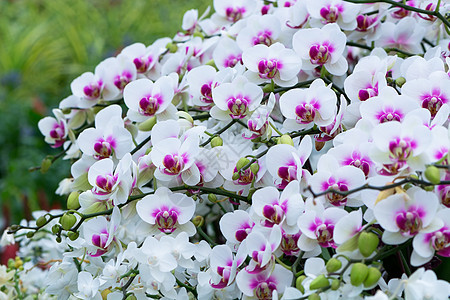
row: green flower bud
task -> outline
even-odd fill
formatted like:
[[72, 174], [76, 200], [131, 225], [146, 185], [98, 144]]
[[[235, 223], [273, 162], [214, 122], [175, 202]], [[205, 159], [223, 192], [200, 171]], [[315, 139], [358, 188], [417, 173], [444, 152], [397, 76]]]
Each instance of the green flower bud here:
[[432, 185], [428, 186], [423, 187], [425, 191], [430, 191], [428, 192], [434, 191], [434, 186]]
[[67, 234], [69, 238], [71, 241], [75, 241], [79, 236], [79, 232], [71, 232], [73, 231], [70, 232]]
[[132, 294], [128, 296], [127, 295], [126, 300], [137, 300], [136, 296], [133, 294]]
[[28, 231], [26, 235], [27, 237], [27, 238], [31, 239], [31, 237], [32, 239], [35, 233], [34, 231], [29, 231], [29, 233]]
[[65, 230], [69, 230], [75, 225], [76, 221], [77, 221], [75, 216], [73, 214], [65, 213], [60, 219], [60, 223], [63, 229]]
[[178, 46], [175, 44], [171, 42], [170, 42], [166, 45], [166, 49], [168, 49], [170, 53], [174, 53], [178, 50]]
[[358, 239], [358, 246], [359, 250], [364, 257], [367, 257], [371, 255], [377, 248], [379, 244], [379, 240], [378, 236], [374, 233], [372, 232], [368, 232], [362, 231]]
[[238, 171], [242, 169], [242, 167], [243, 167], [249, 163], [251, 161], [248, 158], [244, 157], [243, 157], [239, 159], [236, 165], [236, 168]]
[[395, 82], [398, 87], [402, 87], [403, 85], [406, 81], [407, 80], [403, 77], [400, 77], [396, 79]]
[[209, 195], [208, 193], [208, 200], [213, 203], [216, 203], [217, 201], [217, 196], [214, 194], [210, 193]]
[[340, 285], [340, 280], [336, 278], [332, 280], [331, 287], [332, 290], [336, 290], [339, 289]]
[[150, 154], [150, 153], [152, 150], [151, 146], [150, 148], [147, 148], [145, 154], [146, 155]]
[[251, 172], [255, 175], [258, 173], [260, 167], [258, 163], [256, 162], [255, 162], [251, 164], [250, 167]]
[[211, 140], [211, 146], [212, 148], [220, 146], [223, 146], [223, 141], [221, 137], [217, 136], [215, 137]]
[[11, 225], [9, 228], [11, 231], [16, 231], [20, 229], [20, 226], [16, 224]]
[[318, 276], [310, 283], [310, 289], [313, 290], [327, 287], [330, 285], [329, 280], [324, 276], [326, 275], [322, 274]]
[[155, 116], [153, 117], [151, 117], [151, 118], [144, 121], [138, 125], [138, 130], [146, 132], [152, 130], [152, 129], [157, 122], [157, 120]]
[[8, 260], [7, 264], [8, 268], [12, 269], [13, 267], [14, 269], [15, 261], [15, 260], [11, 258], [9, 259]]
[[337, 271], [338, 270], [342, 267], [342, 262], [339, 260], [335, 258], [331, 258], [327, 263], [326, 265], [326, 269], [328, 273], [332, 273]]
[[193, 37], [199, 37], [203, 39], [204, 37], [204, 36], [201, 32], [197, 31], [196, 30], [193, 34]]
[[46, 217], [44, 216], [40, 216], [36, 221], [36, 225], [37, 227], [41, 227], [45, 225], [47, 221]]
[[203, 216], [199, 215], [195, 216], [192, 220], [192, 222], [196, 227], [200, 227], [204, 225], [204, 220]]
[[352, 267], [350, 275], [351, 283], [354, 286], [358, 286], [362, 284], [364, 282], [368, 275], [369, 269], [364, 263], [355, 263]]
[[440, 171], [436, 166], [432, 165], [431, 165], [427, 167], [424, 173], [425, 176], [428, 181], [436, 185], [440, 183]]
[[57, 236], [56, 238], [56, 242], [59, 243], [61, 243], [62, 239], [60, 236]]
[[236, 180], [239, 179], [240, 176], [239, 172], [235, 172], [234, 174], [233, 172], [232, 179], [232, 180]]
[[265, 93], [269, 93], [274, 91], [274, 86], [270, 83], [266, 84], [263, 88], [263, 92]]
[[47, 158], [46, 158], [42, 160], [40, 171], [43, 175], [44, 174], [48, 171], [52, 164], [52, 163], [51, 159]]
[[318, 294], [314, 293], [314, 294], [309, 295], [307, 299], [310, 300], [320, 300], [320, 296]]
[[80, 206], [79, 199], [79, 195], [80, 195], [78, 191], [74, 191], [70, 193], [67, 200], [67, 208], [70, 210], [75, 210], [79, 208]]
[[381, 273], [378, 268], [372, 267], [368, 269], [368, 273], [367, 277], [364, 281], [364, 285], [365, 287], [369, 287], [374, 285], [377, 283], [381, 276]]
[[291, 137], [290, 136], [285, 134], [286, 135], [282, 135], [279, 139], [277, 143], [278, 144], [287, 144], [293, 146], [294, 146], [294, 143]]
[[52, 230], [51, 228], [53, 234], [57, 234], [60, 230], [60, 225], [56, 224], [52, 226]]
[[299, 276], [296, 280], [296, 288], [302, 292], [303, 294], [305, 291], [305, 290], [302, 284], [303, 280], [307, 277], [304, 275]]

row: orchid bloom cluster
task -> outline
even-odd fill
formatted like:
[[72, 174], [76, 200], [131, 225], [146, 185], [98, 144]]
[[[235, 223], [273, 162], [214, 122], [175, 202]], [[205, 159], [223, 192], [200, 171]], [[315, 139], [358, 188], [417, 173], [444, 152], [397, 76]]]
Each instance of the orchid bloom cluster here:
[[35, 294], [44, 299], [355, 299], [449, 299], [450, 283], [437, 277], [431, 268], [450, 255], [450, 121], [450, 6], [447, 1], [433, 0], [397, 1], [327, 0], [215, 0], [213, 14], [189, 10], [183, 17], [182, 30], [173, 37], [160, 39], [148, 46], [136, 42], [71, 82], [72, 94], [37, 125], [49, 145], [63, 150], [60, 155], [43, 159], [42, 172], [59, 156], [72, 162], [70, 177], [62, 180], [56, 193], [68, 196], [67, 211], [35, 212], [35, 220], [12, 226], [3, 236], [2, 243], [20, 242], [19, 258], [34, 257], [20, 265], [12, 261], [8, 268], [0, 269], [0, 299]]

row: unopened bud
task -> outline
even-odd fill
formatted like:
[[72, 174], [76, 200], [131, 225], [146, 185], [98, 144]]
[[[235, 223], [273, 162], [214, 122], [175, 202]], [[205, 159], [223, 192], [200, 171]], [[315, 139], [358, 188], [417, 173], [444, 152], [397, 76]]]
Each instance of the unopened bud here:
[[47, 218], [46, 220], [45, 216], [40, 216], [36, 221], [36, 225], [37, 227], [41, 227], [45, 225], [47, 222]]
[[364, 286], [367, 287], [369, 287], [375, 285], [379, 280], [381, 276], [381, 273], [378, 268], [372, 267], [368, 269], [368, 274], [364, 282]]
[[73, 214], [65, 213], [60, 219], [60, 223], [63, 229], [65, 230], [69, 230], [74, 226], [76, 222], [76, 218]]
[[268, 84], [266, 84], [263, 88], [263, 92], [265, 93], [269, 93], [274, 91], [274, 86], [270, 83]]
[[326, 265], [326, 269], [328, 273], [332, 273], [338, 271], [342, 266], [342, 262], [339, 260], [335, 258], [331, 258], [327, 263]]
[[340, 280], [336, 278], [332, 280], [331, 287], [332, 290], [336, 290], [339, 289], [340, 285]]
[[15, 231], [14, 232], [20, 229], [20, 226], [16, 224], [14, 224], [9, 227], [11, 231]]
[[256, 192], [256, 188], [252, 187], [249, 189], [249, 190], [247, 198], [250, 200], [255, 192]]
[[310, 295], [309, 295], [307, 299], [310, 300], [319, 300], [321, 299], [319, 295], [315, 293]]
[[303, 294], [305, 291], [305, 290], [302, 284], [303, 280], [307, 277], [304, 275], [299, 276], [296, 280], [296, 288], [302, 292]]
[[22, 267], [23, 263], [23, 262], [20, 257], [16, 256], [15, 259], [14, 263], [14, 267], [17, 269], [21, 267]]
[[369, 269], [364, 263], [354, 263], [352, 267], [350, 275], [351, 283], [354, 286], [358, 286], [362, 284], [364, 282], [368, 275]]
[[12, 269], [13, 268], [14, 268], [15, 263], [14, 259], [10, 258], [10, 260], [9, 258], [7, 264], [8, 268]]
[[29, 231], [29, 233], [28, 231], [26, 235], [27, 237], [27, 238], [31, 239], [31, 237], [32, 239], [35, 233], [34, 231]]
[[402, 87], [406, 81], [406, 79], [404, 77], [400, 77], [395, 80], [395, 84], [399, 87]]
[[434, 191], [434, 186], [432, 185], [428, 185], [430, 186], [425, 186], [424, 189], [426, 191], [430, 191], [428, 192]]
[[178, 46], [175, 44], [171, 42], [170, 42], [166, 45], [166, 49], [168, 49], [170, 53], [174, 53], [178, 50]]
[[128, 296], [127, 295], [126, 300], [137, 300], [136, 296], [133, 294], [132, 294]]
[[435, 184], [435, 185], [440, 183], [440, 173], [439, 169], [435, 166], [433, 165], [431, 165], [427, 167], [424, 174], [425, 174], [426, 179], [433, 184]]
[[220, 146], [224, 145], [223, 144], [223, 139], [218, 136], [214, 137], [211, 141], [211, 146], [212, 148]]
[[193, 34], [193, 37], [199, 37], [203, 39], [204, 37], [204, 36], [201, 32], [197, 31], [196, 30]]
[[257, 175], [258, 172], [260, 168], [258, 163], [256, 162], [255, 162], [251, 164], [250, 167], [251, 172], [255, 175]]
[[69, 238], [71, 241], [75, 241], [79, 236], [79, 232], [71, 232], [73, 231], [70, 232], [67, 234]]
[[42, 161], [40, 170], [42, 174], [44, 174], [48, 171], [52, 164], [52, 163], [51, 159], [47, 158], [43, 159]]
[[184, 111], [178, 111], [176, 114], [180, 117], [185, 119], [186, 120], [193, 125], [194, 121], [191, 115], [188, 113]]
[[80, 206], [79, 199], [79, 195], [80, 195], [78, 191], [74, 191], [70, 193], [67, 200], [67, 208], [70, 210], [75, 210], [79, 208]]
[[213, 203], [216, 203], [217, 201], [217, 196], [214, 194], [210, 193], [209, 195], [208, 193], [208, 200]]
[[56, 242], [59, 243], [63, 242], [62, 241], [62, 238], [59, 236], [56, 237]]
[[318, 276], [310, 283], [310, 289], [313, 290], [328, 287], [329, 285], [329, 280], [324, 276], [326, 275], [322, 274]]
[[157, 122], [157, 120], [155, 116], [146, 120], [139, 124], [138, 129], [145, 132], [152, 130], [152, 129]]
[[379, 239], [377, 235], [372, 232], [368, 232], [362, 231], [358, 239], [358, 247], [361, 254], [365, 257], [367, 257], [371, 255], [377, 248], [379, 244]]
[[233, 172], [232, 179], [232, 180], [236, 180], [239, 179], [240, 176], [239, 172], [235, 172], [234, 174]]
[[147, 148], [145, 154], [146, 155], [150, 154], [150, 153], [152, 150], [151, 146], [150, 148]]
[[287, 144], [293, 146], [294, 146], [294, 143], [292, 139], [289, 135], [282, 135], [279, 139], [277, 143], [280, 144]]
[[242, 169], [242, 167], [243, 167], [249, 163], [251, 161], [247, 158], [245, 157], [243, 157], [239, 159], [236, 165], [236, 168], [238, 171]]
[[52, 226], [52, 230], [51, 228], [53, 234], [57, 234], [60, 230], [60, 225], [56, 224]]
[[204, 220], [203, 216], [199, 215], [195, 216], [192, 220], [192, 222], [196, 227], [200, 227], [204, 225]]

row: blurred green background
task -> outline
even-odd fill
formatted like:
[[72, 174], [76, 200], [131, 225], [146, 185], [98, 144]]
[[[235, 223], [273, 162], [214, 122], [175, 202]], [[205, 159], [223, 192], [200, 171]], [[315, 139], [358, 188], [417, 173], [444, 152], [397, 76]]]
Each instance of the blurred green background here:
[[0, 0], [0, 202], [1, 206], [0, 229], [3, 223], [15, 223], [28, 216], [33, 210], [64, 206], [65, 198], [54, 194], [60, 180], [70, 175], [69, 161], [59, 161], [52, 166], [48, 173], [43, 175], [38, 171], [30, 173], [28, 168], [38, 166], [47, 154], [57, 154], [60, 150], [51, 149], [45, 142], [37, 127], [37, 122], [43, 117], [51, 114], [51, 109], [56, 108], [61, 100], [70, 95], [70, 82], [82, 73], [88, 71], [94, 71], [95, 66], [104, 59], [114, 55], [124, 47], [135, 42], [141, 42], [149, 46], [155, 39], [166, 36], [173, 37], [181, 27], [183, 14], [189, 9], [197, 8], [200, 16], [212, 1], [208, 0], [30, 0]]

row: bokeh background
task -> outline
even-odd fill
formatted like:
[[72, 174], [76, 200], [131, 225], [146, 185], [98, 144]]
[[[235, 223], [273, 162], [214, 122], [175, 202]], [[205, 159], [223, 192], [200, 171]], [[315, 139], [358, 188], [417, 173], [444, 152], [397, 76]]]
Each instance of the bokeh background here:
[[29, 173], [29, 168], [40, 165], [43, 158], [49, 154], [57, 154], [60, 150], [51, 149], [45, 142], [37, 127], [37, 122], [43, 117], [51, 114], [52, 108], [56, 108], [61, 100], [70, 95], [70, 82], [82, 73], [88, 71], [93, 72], [96, 65], [104, 59], [118, 53], [122, 48], [135, 42], [140, 42], [149, 45], [158, 38], [168, 36], [172, 38], [181, 27], [183, 14], [189, 9], [197, 8], [200, 16], [213, 1], [207, 0], [44, 0], [0, 0], [0, 205], [0, 230], [9, 224], [18, 222], [23, 218], [29, 218], [32, 210], [65, 207], [65, 197], [54, 195], [60, 179], [70, 176], [69, 162], [58, 160], [45, 175], [37, 171]]

